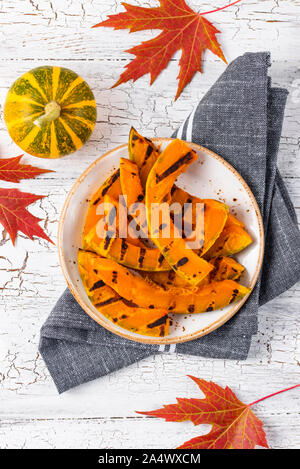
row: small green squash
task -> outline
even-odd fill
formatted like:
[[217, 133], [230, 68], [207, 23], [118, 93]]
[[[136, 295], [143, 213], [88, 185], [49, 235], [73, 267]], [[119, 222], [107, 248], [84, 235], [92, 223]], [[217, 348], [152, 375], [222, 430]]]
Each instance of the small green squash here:
[[58, 158], [78, 150], [89, 138], [94, 128], [96, 120], [96, 104], [94, 96], [89, 86], [80, 76], [68, 69], [55, 66], [42, 66], [29, 71], [16, 80], [8, 91], [4, 109], [4, 118], [10, 136], [22, 150], [34, 156], [45, 158]]

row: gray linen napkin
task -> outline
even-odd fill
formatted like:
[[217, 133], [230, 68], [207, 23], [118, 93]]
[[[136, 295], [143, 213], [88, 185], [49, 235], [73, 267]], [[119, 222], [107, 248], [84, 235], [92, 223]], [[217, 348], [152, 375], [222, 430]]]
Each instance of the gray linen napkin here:
[[233, 61], [174, 136], [203, 145], [219, 154], [234, 166], [250, 186], [260, 207], [263, 217], [266, 235], [266, 249], [261, 277], [247, 302], [231, 320], [213, 333], [193, 341], [169, 346], [163, 346], [142, 344], [124, 339], [111, 333], [92, 320], [81, 308], [67, 289], [58, 301], [42, 328], [39, 350], [60, 393], [80, 384], [94, 379], [131, 364], [153, 354], [168, 351], [213, 358], [246, 359], [253, 334], [257, 333], [257, 317], [258, 307], [288, 289], [300, 279], [300, 237], [294, 208], [276, 166], [277, 157], [287, 93], [286, 89], [272, 88], [268, 73], [270, 58], [268, 53], [248, 53]]

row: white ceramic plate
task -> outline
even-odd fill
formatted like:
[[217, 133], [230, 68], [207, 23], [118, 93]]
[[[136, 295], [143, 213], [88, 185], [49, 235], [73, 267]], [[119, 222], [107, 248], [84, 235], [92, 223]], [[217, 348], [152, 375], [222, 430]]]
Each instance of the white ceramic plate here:
[[[80, 176], [68, 195], [61, 214], [59, 225], [58, 244], [60, 263], [69, 288], [81, 307], [97, 322], [112, 332], [132, 340], [145, 343], [168, 344], [183, 342], [194, 339], [209, 333], [221, 326], [233, 316], [247, 299], [248, 295], [240, 301], [220, 310], [199, 314], [173, 315], [170, 333], [167, 337], [159, 338], [153, 338], [128, 331], [114, 324], [94, 308], [87, 296], [80, 278], [77, 265], [77, 252], [81, 244], [81, 238], [86, 214], [91, 196], [112, 172], [119, 167], [119, 157], [128, 157], [127, 145], [125, 144], [101, 156]], [[246, 249], [237, 255], [236, 259], [247, 268], [245, 273], [239, 282], [253, 289], [258, 277], [262, 263], [264, 247], [263, 225], [258, 206], [252, 193], [245, 182], [235, 169], [219, 156], [208, 150], [195, 144], [189, 144], [197, 153], [199, 157], [177, 181], [178, 185], [192, 194], [204, 198], [212, 198], [217, 199], [228, 204], [232, 213], [245, 223], [247, 229], [254, 242]], [[172, 139], [152, 139], [162, 151]]]

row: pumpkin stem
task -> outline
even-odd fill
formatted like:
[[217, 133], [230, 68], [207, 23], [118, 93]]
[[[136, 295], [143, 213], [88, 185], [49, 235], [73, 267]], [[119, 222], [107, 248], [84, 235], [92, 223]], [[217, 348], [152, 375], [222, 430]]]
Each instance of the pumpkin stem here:
[[42, 116], [38, 117], [35, 121], [34, 124], [40, 127], [41, 127], [45, 124], [51, 123], [53, 120], [59, 117], [61, 110], [61, 108], [59, 104], [55, 101], [50, 101], [52, 102], [47, 103], [44, 108], [45, 112]]

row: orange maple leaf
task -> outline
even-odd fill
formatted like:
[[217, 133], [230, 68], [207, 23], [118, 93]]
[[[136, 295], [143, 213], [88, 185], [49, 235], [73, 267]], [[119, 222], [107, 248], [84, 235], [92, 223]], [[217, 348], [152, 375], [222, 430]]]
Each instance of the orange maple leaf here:
[[[181, 49], [182, 53], [179, 64], [180, 69], [178, 77], [179, 81], [175, 100], [178, 98], [184, 88], [191, 80], [197, 71], [202, 72], [202, 54], [205, 49], [209, 49], [226, 63], [227, 63], [216, 37], [219, 32], [203, 15], [212, 12], [198, 13], [194, 12], [183, 0], [159, 0], [160, 6], [156, 8], [147, 8], [134, 6], [126, 3], [121, 3], [127, 11], [114, 15], [109, 15], [108, 19], [94, 26], [114, 27], [115, 30], [122, 29], [128, 29], [132, 32], [151, 29], [158, 29], [162, 31], [158, 36], [126, 51], [137, 56], [126, 67], [114, 87], [124, 82], [131, 80], [135, 81], [149, 72], [151, 77], [150, 84], [152, 84], [160, 73], [166, 67], [176, 51]], [[239, 0], [221, 9], [239, 2]]]
[[28, 193], [22, 192], [17, 189], [6, 189], [0, 188], [0, 222], [10, 235], [13, 245], [15, 242], [18, 230], [22, 232], [31, 239], [35, 236], [42, 238], [54, 244], [37, 223], [41, 220], [27, 211], [26, 207], [36, 201], [44, 197]]
[[177, 398], [177, 404], [165, 405], [162, 409], [146, 412], [137, 412], [141, 414], [162, 418], [169, 422], [180, 422], [188, 420], [192, 421], [194, 425], [205, 424], [211, 424], [212, 428], [209, 433], [192, 439], [178, 447], [182, 449], [252, 449], [257, 445], [268, 448], [268, 445], [262, 423], [255, 415], [249, 407], [255, 403], [249, 404], [245, 404], [239, 400], [229, 387], [223, 388], [212, 381], [208, 382], [202, 379], [190, 376], [196, 383], [205, 395], [205, 399], [185, 399]]

